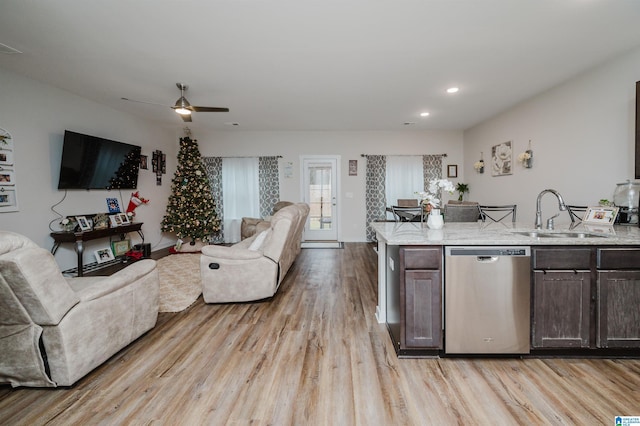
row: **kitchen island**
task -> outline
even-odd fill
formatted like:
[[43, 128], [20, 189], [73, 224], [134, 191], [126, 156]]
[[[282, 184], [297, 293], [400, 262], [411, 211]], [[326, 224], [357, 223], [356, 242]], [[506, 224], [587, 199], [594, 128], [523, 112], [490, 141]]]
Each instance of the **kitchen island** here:
[[446, 338], [446, 326], [444, 318], [446, 272], [444, 255], [446, 248], [467, 246], [488, 247], [506, 247], [523, 246], [530, 250], [529, 284], [531, 309], [530, 313], [531, 353], [544, 354], [548, 353], [605, 354], [635, 355], [640, 345], [640, 228], [633, 226], [592, 226], [580, 224], [576, 227], [558, 226], [554, 231], [534, 230], [530, 223], [448, 223], [441, 229], [435, 230], [419, 223], [373, 222], [372, 227], [376, 232], [378, 243], [378, 302], [376, 315], [379, 322], [386, 322], [399, 355], [443, 355]]

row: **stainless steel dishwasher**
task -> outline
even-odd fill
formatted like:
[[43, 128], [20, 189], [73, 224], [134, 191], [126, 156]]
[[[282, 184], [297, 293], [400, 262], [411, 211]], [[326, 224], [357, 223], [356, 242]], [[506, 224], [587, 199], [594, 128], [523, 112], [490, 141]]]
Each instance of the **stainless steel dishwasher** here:
[[450, 246], [445, 248], [445, 354], [527, 354], [530, 350], [530, 247], [518, 246], [478, 246], [458, 247]]

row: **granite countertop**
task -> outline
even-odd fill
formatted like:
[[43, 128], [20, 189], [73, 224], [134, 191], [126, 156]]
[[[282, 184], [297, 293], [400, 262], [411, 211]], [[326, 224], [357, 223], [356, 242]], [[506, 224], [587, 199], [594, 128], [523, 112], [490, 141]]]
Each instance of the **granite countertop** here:
[[[375, 230], [378, 240], [390, 245], [577, 245], [640, 245], [640, 228], [636, 225], [618, 225], [612, 226], [579, 224], [571, 229], [569, 224], [558, 224], [555, 230], [551, 231], [543, 229], [536, 231], [531, 223], [498, 222], [446, 223], [442, 229], [436, 230], [427, 228], [426, 223], [412, 222], [372, 222], [371, 226]], [[538, 232], [540, 236], [529, 236], [527, 232]], [[522, 231], [525, 235], [517, 233]]]

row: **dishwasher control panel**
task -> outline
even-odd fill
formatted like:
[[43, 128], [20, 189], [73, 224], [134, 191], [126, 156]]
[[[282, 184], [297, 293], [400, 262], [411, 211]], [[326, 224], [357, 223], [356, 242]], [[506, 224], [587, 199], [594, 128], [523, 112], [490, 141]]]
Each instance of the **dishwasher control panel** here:
[[530, 247], [516, 246], [476, 246], [454, 247], [450, 246], [445, 248], [445, 255], [448, 256], [530, 256]]

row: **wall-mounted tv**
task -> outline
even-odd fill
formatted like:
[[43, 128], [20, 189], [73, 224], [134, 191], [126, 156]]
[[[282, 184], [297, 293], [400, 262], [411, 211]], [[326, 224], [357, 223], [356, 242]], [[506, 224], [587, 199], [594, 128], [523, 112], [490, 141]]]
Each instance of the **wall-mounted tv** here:
[[137, 185], [141, 147], [133, 145], [78, 133], [66, 130], [64, 136], [58, 189], [135, 189]]

